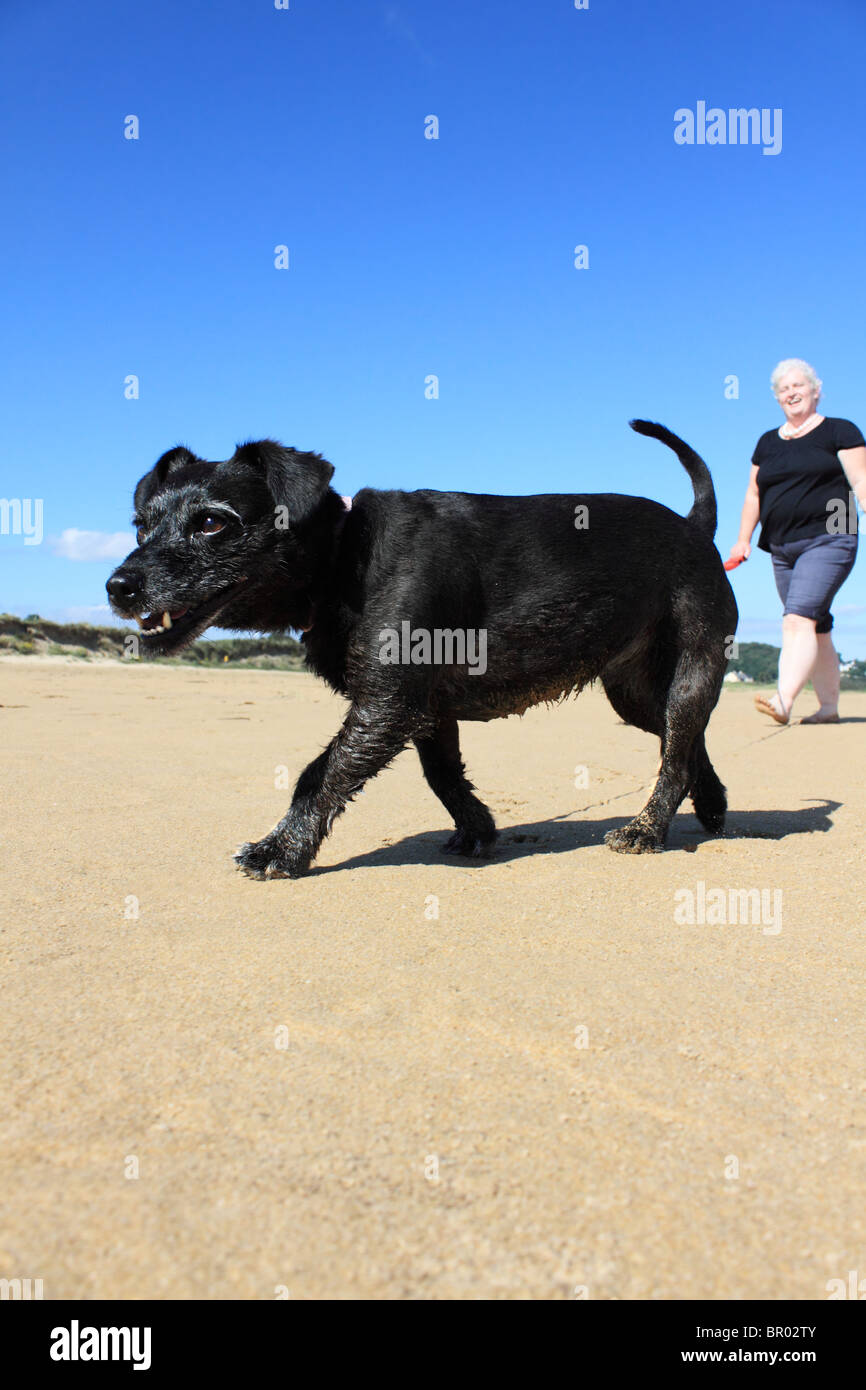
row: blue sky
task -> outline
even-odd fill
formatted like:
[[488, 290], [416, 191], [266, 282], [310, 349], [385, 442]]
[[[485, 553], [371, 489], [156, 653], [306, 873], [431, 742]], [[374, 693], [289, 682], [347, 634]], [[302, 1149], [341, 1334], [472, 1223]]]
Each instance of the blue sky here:
[[[628, 431], [630, 416], [658, 419], [688, 439], [710, 463], [720, 500], [719, 544], [725, 555], [734, 539], [755, 438], [783, 419], [769, 391], [769, 372], [780, 357], [806, 356], [826, 382], [822, 409], [866, 426], [862, 352], [866, 7], [858, 0], [739, 0], [696, 6], [692, 0], [593, 0], [581, 11], [569, 0], [363, 0], [289, 0], [150, 0], [144, 5], [5, 0], [0, 7], [3, 334], [0, 400], [4, 419], [0, 496], [44, 499], [43, 543], [0, 534], [0, 610], [107, 621], [103, 586], [128, 529], [133, 484], [165, 448], [183, 441], [207, 458], [227, 458], [238, 440], [266, 435], [327, 454], [339, 488], [431, 486], [481, 492], [618, 491], [649, 495], [683, 512], [691, 504], [688, 480], [669, 451]], [[674, 111], [706, 105], [782, 110], [782, 146], [676, 144]], [[780, 640], [780, 611], [767, 555], [759, 553], [733, 574], [744, 640]], [[866, 564], [861, 561], [835, 604], [837, 643], [844, 656], [866, 657]], [[139, 117], [139, 139], [124, 139], [126, 116]], [[276, 246], [289, 246], [289, 269], [274, 268]], [[575, 269], [574, 246], [588, 246], [589, 268]], [[139, 399], [124, 399], [124, 380], [139, 377]], [[439, 139], [424, 138], [428, 115], [439, 118]], [[424, 397], [428, 376], [439, 377], [439, 399]], [[725, 398], [727, 376], [739, 378], [739, 398]]]

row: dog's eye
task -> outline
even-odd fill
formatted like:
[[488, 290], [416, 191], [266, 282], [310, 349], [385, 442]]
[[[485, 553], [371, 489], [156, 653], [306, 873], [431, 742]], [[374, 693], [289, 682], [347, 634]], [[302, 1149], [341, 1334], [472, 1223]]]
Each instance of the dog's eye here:
[[196, 529], [197, 534], [211, 535], [215, 534], [225, 528], [225, 522], [218, 517], [210, 515], [206, 515]]
[[144, 541], [146, 533], [144, 527], [138, 527], [136, 531], [136, 542], [138, 546], [142, 545]]

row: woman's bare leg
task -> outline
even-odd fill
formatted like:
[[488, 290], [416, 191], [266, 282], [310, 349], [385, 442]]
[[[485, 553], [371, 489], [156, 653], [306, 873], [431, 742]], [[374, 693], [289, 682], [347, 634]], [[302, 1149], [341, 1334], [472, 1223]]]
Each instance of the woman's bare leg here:
[[839, 656], [834, 646], [831, 633], [816, 634], [817, 640], [818, 652], [811, 676], [816, 695], [819, 701], [819, 710], [815, 713], [825, 720], [837, 715], [841, 678]]
[[783, 643], [779, 661], [778, 689], [771, 702], [780, 712], [789, 716], [795, 699], [812, 675], [819, 657], [819, 643], [816, 631], [816, 621], [796, 614], [786, 614], [783, 618]]

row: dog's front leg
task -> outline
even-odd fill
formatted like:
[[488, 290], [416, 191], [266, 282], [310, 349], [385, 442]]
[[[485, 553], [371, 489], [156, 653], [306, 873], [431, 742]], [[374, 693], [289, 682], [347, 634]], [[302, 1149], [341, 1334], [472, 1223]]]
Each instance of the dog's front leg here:
[[418, 731], [418, 721], [378, 704], [352, 706], [340, 731], [320, 756], [307, 767], [298, 780], [290, 809], [274, 829], [260, 841], [243, 845], [234, 857], [243, 872], [257, 879], [299, 877], [307, 871], [335, 819], [364, 784], [386, 766]]

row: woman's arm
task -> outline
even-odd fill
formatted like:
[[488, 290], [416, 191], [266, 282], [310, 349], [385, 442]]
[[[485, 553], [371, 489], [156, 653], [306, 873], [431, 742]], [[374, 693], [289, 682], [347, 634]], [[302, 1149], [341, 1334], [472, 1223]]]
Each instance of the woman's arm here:
[[862, 509], [866, 512], [866, 445], [853, 448], [839, 450], [838, 456], [853, 491]]
[[[757, 479], [758, 475], [758, 466], [753, 464], [742, 510], [738, 538], [730, 552], [729, 559], [744, 560], [749, 557], [751, 550], [751, 537], [759, 521], [760, 501]], [[866, 457], [866, 449], [846, 452], [863, 452]]]

